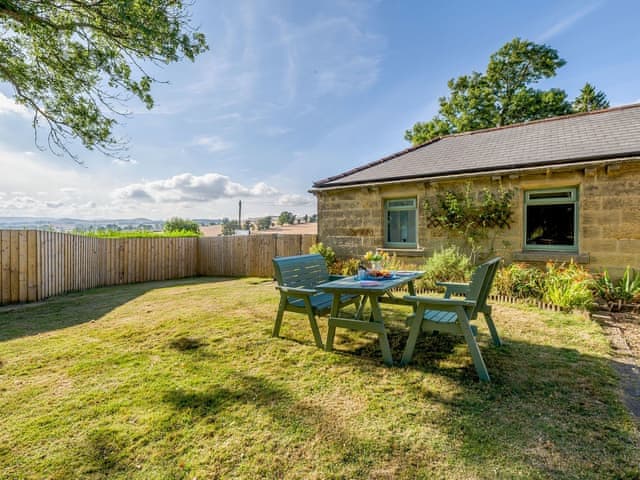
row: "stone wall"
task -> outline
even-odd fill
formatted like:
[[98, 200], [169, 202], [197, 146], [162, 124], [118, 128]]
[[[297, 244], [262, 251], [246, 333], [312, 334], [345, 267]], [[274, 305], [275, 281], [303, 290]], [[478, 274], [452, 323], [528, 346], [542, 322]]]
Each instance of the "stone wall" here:
[[[392, 198], [416, 197], [418, 204], [418, 249], [396, 250], [398, 257], [408, 263], [419, 264], [436, 250], [450, 242], [444, 232], [426, 226], [423, 207], [425, 197], [433, 198], [440, 191], [464, 188], [469, 181], [473, 191], [479, 192], [484, 188], [497, 189], [500, 185], [515, 192], [513, 224], [508, 231], [500, 231], [493, 244], [493, 250], [508, 261], [544, 262], [548, 259], [568, 261], [571, 257], [595, 270], [608, 268], [613, 275], [619, 275], [627, 265], [640, 269], [640, 159], [584, 168], [563, 168], [540, 170], [536, 172], [497, 176], [487, 175], [464, 179], [444, 181], [426, 181], [332, 190], [318, 192], [318, 228], [319, 240], [333, 247], [339, 257], [360, 257], [367, 251], [383, 247], [384, 233], [384, 200]], [[523, 252], [524, 191], [533, 189], [573, 187], [578, 186], [578, 213], [579, 255]], [[489, 250], [488, 241], [483, 248]]]

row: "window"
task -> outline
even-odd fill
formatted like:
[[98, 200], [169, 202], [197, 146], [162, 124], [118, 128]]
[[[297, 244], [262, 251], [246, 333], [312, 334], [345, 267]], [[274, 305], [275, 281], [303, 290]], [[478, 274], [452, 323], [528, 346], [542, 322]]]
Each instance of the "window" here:
[[416, 198], [410, 198], [408, 199], [394, 199], [385, 201], [385, 212], [386, 216], [385, 235], [385, 246], [413, 248], [417, 247], [417, 220]]
[[578, 247], [577, 238], [577, 188], [567, 188], [565, 189], [556, 189], [529, 191], [525, 193], [525, 250], [535, 250], [577, 251]]

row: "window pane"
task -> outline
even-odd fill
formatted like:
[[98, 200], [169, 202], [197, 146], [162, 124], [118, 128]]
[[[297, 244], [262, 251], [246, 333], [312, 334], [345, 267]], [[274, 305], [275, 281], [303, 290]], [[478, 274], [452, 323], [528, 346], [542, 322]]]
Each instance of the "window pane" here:
[[527, 206], [527, 220], [526, 245], [552, 245], [575, 246], [575, 240], [574, 236], [575, 226], [575, 204], [559, 204], [555, 205], [531, 205]]
[[406, 207], [411, 207], [415, 208], [415, 199], [401, 199], [399, 200], [388, 200], [387, 203], [387, 208], [392, 209]]
[[564, 201], [572, 199], [573, 191], [565, 191], [563, 192], [545, 192], [529, 193], [529, 200], [542, 200], [557, 199], [560, 201], [564, 200]]
[[408, 211], [388, 211], [387, 240], [388, 243], [416, 243], [416, 219], [415, 210]]

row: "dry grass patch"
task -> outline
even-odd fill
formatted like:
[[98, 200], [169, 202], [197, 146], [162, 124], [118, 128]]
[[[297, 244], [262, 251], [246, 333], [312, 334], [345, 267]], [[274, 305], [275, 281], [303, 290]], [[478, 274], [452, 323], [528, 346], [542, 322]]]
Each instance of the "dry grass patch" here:
[[[492, 347], [482, 323], [480, 343], [494, 383], [479, 384], [464, 343], [446, 335], [426, 337], [419, 344], [414, 364], [407, 368], [384, 368], [375, 337], [339, 329], [335, 354], [316, 349], [305, 317], [287, 312], [280, 340], [269, 337], [278, 300], [272, 283], [258, 279], [209, 279], [205, 278], [107, 288], [52, 299], [39, 306], [0, 312], [0, 478], [380, 478], [576, 478], [639, 478], [638, 432], [617, 397], [617, 383], [606, 340], [598, 325], [582, 317], [502, 306], [496, 307], [496, 323], [507, 344], [501, 348]], [[402, 322], [407, 310], [388, 307], [394, 358], [399, 359], [407, 334]]]

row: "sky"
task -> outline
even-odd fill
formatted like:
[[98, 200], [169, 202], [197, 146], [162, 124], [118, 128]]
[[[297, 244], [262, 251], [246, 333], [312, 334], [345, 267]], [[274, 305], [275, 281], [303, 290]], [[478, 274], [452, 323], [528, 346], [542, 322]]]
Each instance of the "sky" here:
[[408, 147], [403, 133], [416, 122], [429, 120], [438, 112], [438, 97], [448, 95], [447, 80], [474, 71], [484, 71], [490, 55], [516, 36], [553, 47], [567, 63], [553, 79], [543, 81], [541, 88], [564, 88], [572, 100], [587, 80], [606, 93], [612, 106], [640, 102], [640, 28], [640, 4], [637, 0], [469, 1], [446, 2], [387, 0], [376, 1], [338, 0], [249, 0], [221, 1], [197, 0], [191, 8], [192, 23], [206, 35], [210, 50], [195, 60], [165, 66], [152, 72], [162, 83], [154, 85], [155, 107], [149, 111], [134, 100], [127, 104], [132, 116], [122, 119], [115, 133], [128, 139], [130, 161], [124, 162], [73, 146], [83, 165], [37, 148], [30, 113], [13, 103], [11, 85], [0, 83], [0, 216], [74, 217], [83, 219], [143, 217], [158, 220], [176, 216], [191, 218], [236, 218], [239, 199], [243, 202], [243, 218], [276, 215], [285, 210], [301, 215], [316, 213], [316, 200], [308, 191], [314, 182], [375, 160]]

